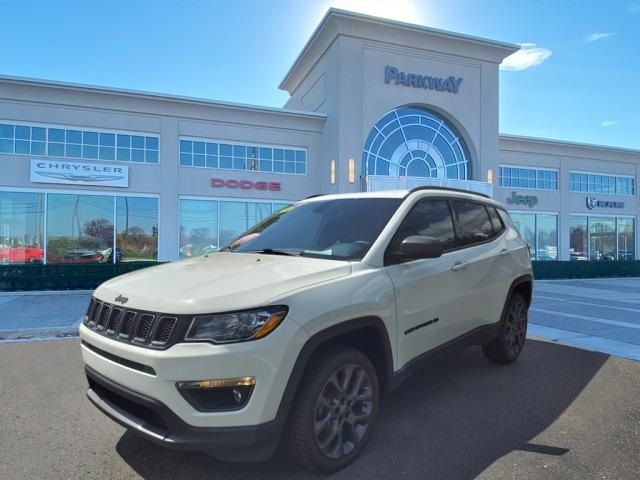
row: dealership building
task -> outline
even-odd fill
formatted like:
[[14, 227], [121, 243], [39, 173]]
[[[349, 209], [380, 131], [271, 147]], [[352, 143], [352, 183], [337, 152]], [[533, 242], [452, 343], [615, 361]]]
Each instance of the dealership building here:
[[4, 76], [0, 77], [0, 263], [71, 263], [146, 260], [168, 261], [213, 250], [280, 208], [311, 195], [441, 185], [486, 192], [507, 206], [537, 260], [629, 260], [638, 258], [636, 178], [640, 172], [640, 151], [499, 134], [499, 64], [519, 46], [331, 9], [323, 19], [278, 87], [291, 95], [283, 109], [171, 95]]

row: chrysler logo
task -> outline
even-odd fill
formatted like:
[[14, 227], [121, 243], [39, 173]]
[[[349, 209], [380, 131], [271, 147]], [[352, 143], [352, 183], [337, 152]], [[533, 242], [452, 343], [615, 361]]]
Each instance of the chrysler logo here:
[[114, 181], [123, 179], [123, 176], [115, 175], [100, 175], [96, 174], [90, 175], [81, 175], [69, 173], [59, 173], [40, 171], [34, 172], [42, 176], [53, 178], [57, 178], [66, 180], [71, 181], [90, 182]]
[[128, 298], [121, 295], [119, 295], [115, 298], [115, 302], [123, 304], [127, 303], [129, 299]]

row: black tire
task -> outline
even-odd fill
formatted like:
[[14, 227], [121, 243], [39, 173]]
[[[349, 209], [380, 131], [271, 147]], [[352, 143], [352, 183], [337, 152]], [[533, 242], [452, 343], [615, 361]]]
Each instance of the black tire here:
[[513, 363], [519, 356], [525, 344], [528, 321], [528, 304], [524, 297], [519, 293], [514, 293], [511, 297], [501, 324], [498, 336], [495, 340], [482, 346], [484, 354], [491, 360], [498, 363], [506, 364]]
[[[379, 386], [375, 368], [367, 356], [354, 348], [344, 347], [325, 350], [316, 355], [305, 372], [305, 379], [299, 388], [299, 392], [290, 414], [287, 431], [289, 452], [296, 463], [310, 471], [326, 473], [338, 470], [349, 464], [358, 456], [369, 437], [377, 416], [380, 398]], [[342, 383], [347, 388], [339, 389], [338, 383]]]

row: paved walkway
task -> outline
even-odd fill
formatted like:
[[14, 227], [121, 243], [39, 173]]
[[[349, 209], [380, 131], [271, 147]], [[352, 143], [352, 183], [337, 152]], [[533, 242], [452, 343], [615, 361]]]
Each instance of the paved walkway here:
[[616, 279], [599, 279], [539, 281], [535, 284], [534, 303], [530, 311], [530, 334], [569, 345], [624, 357], [640, 361], [640, 278], [618, 278]]
[[30, 292], [0, 293], [0, 340], [23, 340], [62, 337], [77, 335], [78, 326], [87, 308], [92, 291], [62, 291], [60, 292]]

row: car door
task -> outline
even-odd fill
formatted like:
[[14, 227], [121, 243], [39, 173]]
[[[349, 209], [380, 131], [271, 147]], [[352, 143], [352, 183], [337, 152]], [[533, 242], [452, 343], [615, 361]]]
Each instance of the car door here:
[[[385, 266], [394, 286], [396, 302], [398, 350], [399, 366], [403, 366], [410, 360], [450, 340], [454, 334], [451, 327], [456, 316], [457, 300], [460, 294], [454, 283], [460, 276], [451, 269], [455, 261], [455, 253], [448, 251], [454, 246], [456, 239], [452, 215], [448, 200], [444, 198], [425, 198], [418, 201], [404, 219], [390, 243], [385, 256]], [[397, 251], [403, 239], [413, 235], [422, 235], [440, 239], [444, 245], [444, 254], [439, 258], [404, 261], [400, 258], [393, 256], [392, 252]]]
[[460, 336], [486, 324], [498, 322], [508, 287], [508, 274], [503, 267], [503, 261], [507, 251], [504, 240], [501, 235], [504, 229], [502, 223], [495, 224], [496, 219], [492, 220], [488, 210], [493, 207], [477, 202], [461, 199], [453, 199], [452, 204], [457, 231], [456, 260], [452, 268], [455, 278], [451, 281], [459, 293], [455, 318], [451, 320], [454, 336]]

